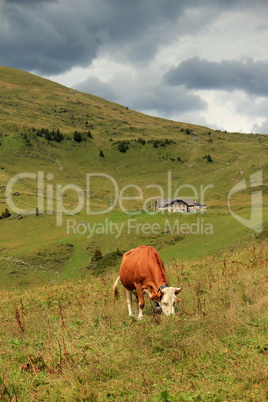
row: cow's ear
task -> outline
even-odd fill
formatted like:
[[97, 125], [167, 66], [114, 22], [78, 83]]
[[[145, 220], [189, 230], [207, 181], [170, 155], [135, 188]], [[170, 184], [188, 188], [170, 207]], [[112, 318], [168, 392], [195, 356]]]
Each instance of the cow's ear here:
[[178, 288], [174, 288], [174, 290], [175, 294], [181, 293], [180, 292], [182, 289], [182, 287]]
[[158, 292], [159, 293], [155, 293], [151, 294], [151, 300], [159, 300], [157, 301], [161, 300], [162, 296], [162, 293]]

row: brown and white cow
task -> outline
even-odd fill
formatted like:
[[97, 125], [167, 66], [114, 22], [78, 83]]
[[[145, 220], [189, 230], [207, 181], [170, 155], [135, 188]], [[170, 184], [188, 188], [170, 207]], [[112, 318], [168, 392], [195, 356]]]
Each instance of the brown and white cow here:
[[140, 320], [143, 316], [142, 311], [144, 307], [144, 292], [150, 297], [150, 299], [159, 303], [164, 314], [168, 316], [174, 313], [174, 305], [177, 300], [176, 295], [180, 292], [182, 288], [169, 287], [163, 262], [155, 249], [150, 246], [141, 246], [124, 253], [118, 277], [115, 282], [113, 288], [114, 297], [116, 297], [118, 293], [117, 289], [120, 279], [125, 289], [126, 293], [129, 316], [132, 316], [132, 293], [136, 294], [137, 301], [136, 314]]

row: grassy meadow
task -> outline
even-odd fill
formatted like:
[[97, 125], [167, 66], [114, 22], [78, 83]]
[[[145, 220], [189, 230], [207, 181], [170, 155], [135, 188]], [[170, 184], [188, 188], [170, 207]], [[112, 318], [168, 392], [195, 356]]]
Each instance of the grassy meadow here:
[[35, 401], [47, 400], [56, 401], [134, 401], [266, 401], [268, 396], [267, 337], [268, 318], [267, 309], [268, 298], [267, 289], [267, 244], [263, 244], [216, 257], [208, 257], [183, 263], [175, 262], [166, 267], [170, 283], [183, 285], [182, 299], [178, 304], [175, 317], [154, 316], [151, 311], [150, 301], [146, 300], [145, 317], [142, 321], [129, 319], [122, 286], [120, 290], [121, 296], [115, 305], [112, 300], [111, 287], [116, 275], [112, 273], [102, 276], [92, 276], [86, 280], [74, 281], [22, 290], [2, 291], [1, 296], [0, 360], [1, 364], [0, 395], [2, 400]]
[[[0, 67], [0, 323], [0, 401], [109, 401], [263, 401], [267, 399], [267, 345], [268, 313], [267, 274], [268, 192], [267, 135], [229, 133], [190, 124], [147, 116], [97, 97], [79, 92], [19, 70]], [[184, 285], [175, 317], [152, 316], [149, 300], [145, 308], [145, 319], [141, 322], [128, 318], [122, 287], [120, 300], [114, 305], [111, 291], [124, 252], [143, 244], [154, 246], [166, 264], [170, 285]], [[158, 198], [190, 198], [207, 204], [207, 212], [190, 214], [154, 213], [154, 201]], [[243, 218], [249, 223], [252, 216], [251, 204], [254, 194], [262, 194], [262, 226], [258, 232], [240, 222], [238, 218]], [[244, 187], [229, 196], [240, 182]], [[256, 184], [253, 179], [254, 175], [262, 179]]]

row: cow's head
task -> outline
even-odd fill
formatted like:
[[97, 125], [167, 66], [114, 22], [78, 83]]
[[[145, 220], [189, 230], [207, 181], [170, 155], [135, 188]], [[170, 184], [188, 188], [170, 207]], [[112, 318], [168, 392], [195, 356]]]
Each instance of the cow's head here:
[[171, 287], [166, 285], [166, 286], [159, 289], [158, 293], [152, 294], [145, 290], [145, 291], [151, 299], [157, 301], [157, 303], [161, 308], [163, 313], [168, 316], [172, 314], [174, 314], [174, 306], [175, 304], [178, 300], [176, 296], [182, 289], [182, 287], [178, 288]]
[[176, 295], [180, 292], [182, 288], [166, 287], [160, 290], [161, 295], [159, 303], [162, 309], [163, 313], [167, 316], [174, 314], [174, 306], [177, 301], [177, 299]]

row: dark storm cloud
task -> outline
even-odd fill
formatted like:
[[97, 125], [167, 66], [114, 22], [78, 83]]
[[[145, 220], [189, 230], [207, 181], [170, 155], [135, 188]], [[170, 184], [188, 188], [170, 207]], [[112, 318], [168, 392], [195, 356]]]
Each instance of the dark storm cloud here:
[[4, 3], [9, 4], [16, 4], [20, 5], [29, 4], [33, 5], [35, 4], [46, 3], [55, 2], [58, 0], [4, 0]]
[[164, 77], [164, 81], [171, 85], [182, 85], [189, 89], [194, 89], [198, 90], [202, 89], [207, 90], [241, 90], [247, 93], [260, 96], [268, 96], [268, 61], [263, 61], [255, 62], [251, 60], [245, 62], [235, 61], [236, 60], [229, 61], [213, 62], [195, 57], [182, 62], [175, 68], [171, 69]]
[[[171, 0], [167, 3], [160, 0], [150, 0], [146, 2], [139, 0], [131, 2], [123, 0], [84, 0], [38, 1], [28, 0], [20, 1], [11, 0], [0, 3], [0, 44], [1, 64], [12, 67], [35, 71], [42, 74], [58, 74], [68, 70], [75, 66], [86, 66], [95, 58], [101, 45], [112, 45], [120, 47], [125, 45], [132, 50], [133, 57], [141, 58], [153, 54], [161, 42], [161, 37], [158, 37], [159, 41], [154, 41], [154, 34], [162, 24], [174, 22], [187, 2], [183, 1], [178, 4], [176, 0]], [[147, 38], [145, 34], [147, 30], [151, 31]]]
[[[145, 62], [153, 58], [160, 46], [170, 42], [174, 37], [190, 31], [194, 32], [209, 22], [212, 15], [216, 15], [219, 10], [229, 10], [242, 4], [244, 8], [251, 4], [248, 0], [229, 0], [225, 2], [218, 0], [146, 0], [137, 0], [133, 1], [119, 0], [5, 0], [0, 3], [0, 44], [1, 64], [43, 74], [58, 74], [67, 71], [76, 66], [84, 67], [90, 64], [97, 56], [100, 49], [112, 54], [123, 61], [127, 60], [133, 63]], [[203, 10], [194, 24], [184, 24], [184, 18], [187, 10], [192, 9], [199, 13], [199, 8]], [[210, 14], [210, 19], [205, 9], [213, 10], [214, 14]], [[262, 1], [255, 0], [254, 7]]]
[[86, 28], [83, 24], [79, 25], [79, 21], [74, 22], [75, 12], [72, 15], [70, 8], [67, 12], [56, 2], [47, 1], [41, 2], [25, 1], [27, 2], [6, 2], [0, 9], [0, 44], [1, 64], [7, 66], [19, 68], [30, 71], [35, 71], [39, 73], [56, 74], [69, 69], [76, 65], [85, 65], [96, 56], [96, 50], [100, 42], [97, 31], [93, 33], [86, 39]]

